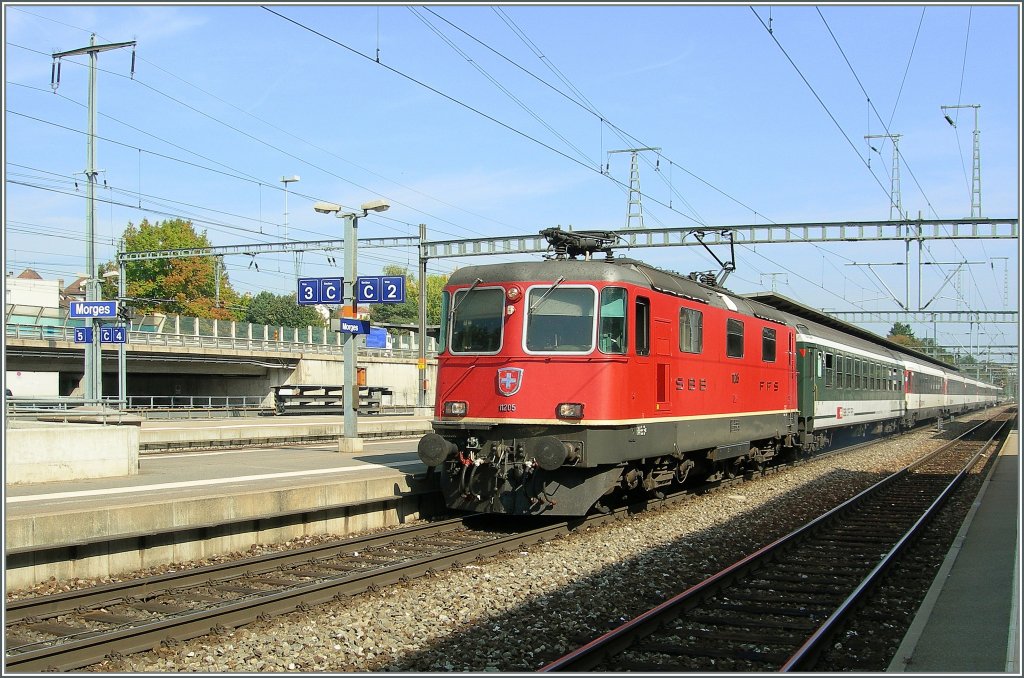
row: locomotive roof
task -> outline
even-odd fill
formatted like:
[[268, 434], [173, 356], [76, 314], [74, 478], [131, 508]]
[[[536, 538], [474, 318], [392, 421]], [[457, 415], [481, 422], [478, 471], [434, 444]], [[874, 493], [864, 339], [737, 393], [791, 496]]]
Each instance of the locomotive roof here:
[[461, 268], [451, 274], [448, 283], [455, 285], [469, 285], [479, 278], [482, 284], [505, 282], [551, 282], [563, 275], [567, 281], [582, 280], [627, 283], [649, 288], [719, 308], [730, 308], [724, 298], [728, 297], [737, 311], [785, 324], [785, 317], [773, 308], [747, 299], [723, 288], [708, 286], [676, 273], [663, 270], [637, 260], [620, 257], [612, 259], [592, 259], [588, 260], [562, 259], [469, 266]]
[[959, 368], [937, 359], [913, 348], [908, 347], [852, 324], [774, 292], [756, 292], [742, 295], [743, 297], [772, 307], [796, 317], [833, 329], [914, 357], [923, 361], [954, 371], [959, 371]]
[[663, 270], [634, 259], [619, 257], [612, 259], [561, 259], [467, 266], [452, 272], [447, 284], [470, 285], [479, 278], [481, 284], [507, 282], [552, 282], [562, 275], [568, 280], [585, 280], [629, 283], [649, 288], [719, 308], [729, 308], [724, 298], [729, 298], [738, 311], [783, 324], [793, 324], [793, 319], [802, 319], [875, 345], [887, 348], [952, 371], [960, 371], [956, 367], [917, 350], [903, 345], [774, 292], [749, 293], [740, 295], [720, 287], [711, 287], [674, 272]]

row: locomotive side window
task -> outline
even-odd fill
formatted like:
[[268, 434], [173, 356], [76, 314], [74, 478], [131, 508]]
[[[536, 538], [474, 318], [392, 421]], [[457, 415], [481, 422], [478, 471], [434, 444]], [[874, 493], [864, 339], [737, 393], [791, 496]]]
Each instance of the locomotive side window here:
[[649, 355], [650, 351], [650, 303], [649, 299], [642, 297], [637, 297], [635, 305], [635, 341], [636, 355], [641, 356]]
[[703, 314], [700, 310], [685, 308], [680, 308], [679, 323], [679, 347], [681, 352], [690, 353], [702, 353], [703, 318]]
[[765, 327], [762, 332], [762, 360], [765, 362], [775, 362], [776, 358], [776, 329]]
[[594, 345], [595, 313], [595, 289], [588, 287], [565, 287], [555, 286], [532, 287], [527, 294], [528, 310], [526, 329], [525, 346], [528, 351], [545, 352], [590, 352]]
[[438, 337], [437, 350], [439, 354], [445, 350], [449, 324], [448, 319], [450, 304], [450, 295], [448, 291], [444, 290], [441, 297], [440, 328]]
[[734, 319], [727, 319], [727, 357], [742, 358], [744, 354], [744, 322]]
[[613, 287], [607, 287], [601, 291], [599, 341], [599, 349], [602, 353], [613, 354], [625, 354], [627, 345], [626, 318], [626, 308], [627, 294], [625, 288]]
[[504, 290], [499, 288], [457, 290], [454, 296], [453, 307], [450, 313], [451, 335], [450, 349], [452, 353], [496, 353], [501, 349], [502, 327], [504, 312]]

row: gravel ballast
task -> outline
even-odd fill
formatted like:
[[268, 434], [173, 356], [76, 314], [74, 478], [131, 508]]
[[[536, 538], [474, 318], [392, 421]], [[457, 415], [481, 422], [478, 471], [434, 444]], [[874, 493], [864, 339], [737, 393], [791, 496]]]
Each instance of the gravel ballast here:
[[[668, 508], [631, 516], [610, 526], [581, 530], [558, 540], [355, 597], [146, 652], [103, 662], [83, 669], [98, 672], [268, 672], [372, 671], [431, 672], [533, 671], [554, 658], [710, 576], [732, 562], [787, 533], [943, 443], [950, 436], [927, 428], [899, 439], [882, 442], [858, 451], [823, 458]], [[46, 582], [32, 592], [11, 593], [8, 598], [87, 585], [82, 582]], [[254, 547], [252, 553], [282, 546]], [[963, 426], [956, 422], [946, 425], [947, 431]], [[208, 562], [177, 565], [183, 568]]]

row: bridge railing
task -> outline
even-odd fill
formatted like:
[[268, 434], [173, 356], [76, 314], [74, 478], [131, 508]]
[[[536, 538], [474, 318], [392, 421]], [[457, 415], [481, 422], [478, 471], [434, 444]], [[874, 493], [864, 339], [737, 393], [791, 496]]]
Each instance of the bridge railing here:
[[[269, 338], [206, 334], [174, 333], [132, 330], [128, 334], [128, 343], [132, 345], [191, 348], [196, 349], [224, 349], [241, 351], [292, 352], [330, 354], [340, 354], [342, 350], [340, 334], [306, 333], [304, 328], [278, 328]], [[10, 338], [74, 342], [74, 327], [7, 322], [6, 327], [6, 337]], [[359, 355], [369, 356], [412, 358], [418, 357], [418, 348], [371, 348], [357, 345]], [[437, 355], [435, 350], [427, 355]]]

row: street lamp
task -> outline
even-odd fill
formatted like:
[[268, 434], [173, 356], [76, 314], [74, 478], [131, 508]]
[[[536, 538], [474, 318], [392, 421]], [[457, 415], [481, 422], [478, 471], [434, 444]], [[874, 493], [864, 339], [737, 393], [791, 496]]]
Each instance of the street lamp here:
[[[342, 212], [343, 208], [340, 204], [319, 201], [313, 205], [315, 212], [326, 214], [334, 213], [345, 220], [344, 233], [345, 254], [344, 259], [344, 284], [352, 301], [353, 315], [357, 307], [356, 288], [356, 233], [358, 218], [367, 216], [369, 212], [384, 212], [391, 206], [387, 200], [379, 199], [361, 204], [361, 214]], [[359, 388], [356, 376], [355, 335], [343, 332], [342, 339], [343, 350], [345, 394], [343, 398], [344, 428], [343, 436], [339, 441], [339, 452], [362, 452], [362, 442], [358, 435], [357, 424], [357, 412], [359, 400]]]
[[[284, 232], [283, 234], [284, 240], [288, 240], [289, 233], [288, 228], [288, 187], [289, 183], [298, 182], [301, 178], [297, 175], [283, 177], [279, 180], [284, 184]], [[293, 254], [294, 269], [297, 280], [299, 276], [299, 254], [296, 250]]]

